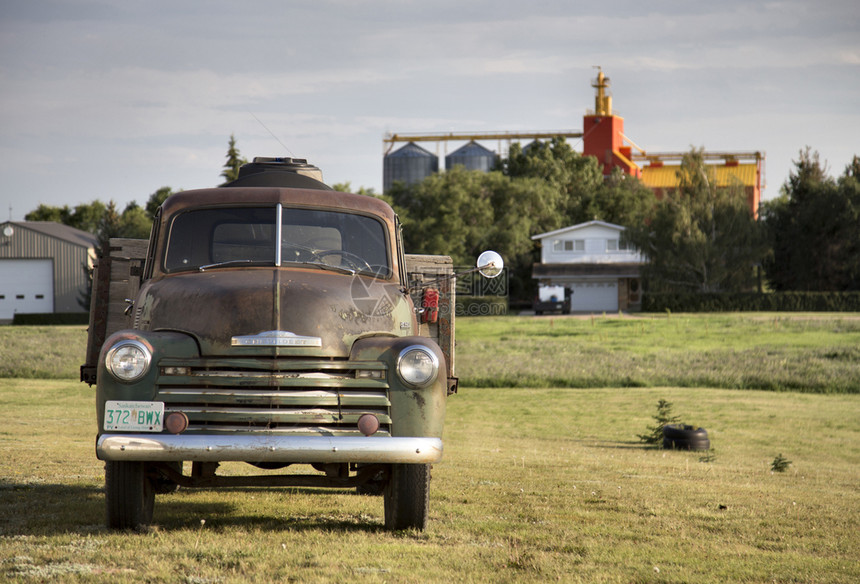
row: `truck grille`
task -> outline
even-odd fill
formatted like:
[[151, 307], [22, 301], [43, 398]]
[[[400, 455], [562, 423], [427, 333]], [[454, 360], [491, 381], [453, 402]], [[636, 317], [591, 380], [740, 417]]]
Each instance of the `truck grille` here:
[[274, 433], [279, 434], [348, 436], [361, 435], [357, 428], [358, 418], [364, 414], [374, 414], [380, 422], [379, 436], [390, 435], [390, 402], [388, 396], [387, 367], [384, 363], [370, 361], [270, 359], [238, 358], [214, 359], [162, 359], [159, 364], [156, 400], [165, 402], [165, 414], [174, 411], [182, 411], [190, 418], [187, 432], [214, 433]]

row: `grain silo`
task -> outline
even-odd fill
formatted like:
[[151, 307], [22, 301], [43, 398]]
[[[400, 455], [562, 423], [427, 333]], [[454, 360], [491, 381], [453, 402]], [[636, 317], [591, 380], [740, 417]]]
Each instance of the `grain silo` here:
[[537, 148], [542, 148], [544, 143], [537, 139], [534, 139], [523, 147], [522, 152], [527, 155], [532, 149]]
[[479, 144], [473, 140], [458, 149], [445, 157], [445, 168], [449, 170], [454, 168], [455, 165], [461, 165], [467, 170], [479, 170], [485, 172], [489, 172], [495, 168], [498, 157], [496, 153]]
[[439, 171], [439, 161], [437, 156], [414, 143], [410, 142], [399, 149], [386, 155], [383, 162], [383, 190], [387, 191], [396, 181], [407, 185], [419, 182], [430, 175]]

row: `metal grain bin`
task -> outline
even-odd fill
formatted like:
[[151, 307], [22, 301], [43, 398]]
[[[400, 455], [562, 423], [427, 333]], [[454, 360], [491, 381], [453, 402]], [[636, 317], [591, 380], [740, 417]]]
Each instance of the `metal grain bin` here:
[[386, 155], [383, 162], [383, 190], [387, 191], [396, 182], [401, 182], [408, 185], [420, 182], [429, 175], [438, 172], [439, 166], [439, 161], [437, 156], [414, 143], [410, 142], [397, 150]]
[[474, 141], [471, 141], [445, 157], [445, 168], [451, 170], [456, 165], [461, 165], [467, 170], [479, 170], [485, 172], [489, 172], [495, 168], [498, 157], [495, 153]]

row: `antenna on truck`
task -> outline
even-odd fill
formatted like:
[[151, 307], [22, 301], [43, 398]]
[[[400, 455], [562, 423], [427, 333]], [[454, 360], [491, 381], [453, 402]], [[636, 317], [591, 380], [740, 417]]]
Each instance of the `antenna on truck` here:
[[254, 113], [249, 110], [248, 112], [277, 142], [289, 153], [291, 157], [295, 157], [291, 150], [260, 120]]

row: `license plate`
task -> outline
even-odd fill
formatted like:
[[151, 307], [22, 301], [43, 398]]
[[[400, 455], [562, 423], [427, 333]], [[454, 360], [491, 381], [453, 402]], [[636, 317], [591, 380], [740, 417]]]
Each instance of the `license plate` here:
[[128, 431], [161, 432], [163, 427], [164, 402], [147, 401], [107, 401], [105, 406], [104, 431]]

